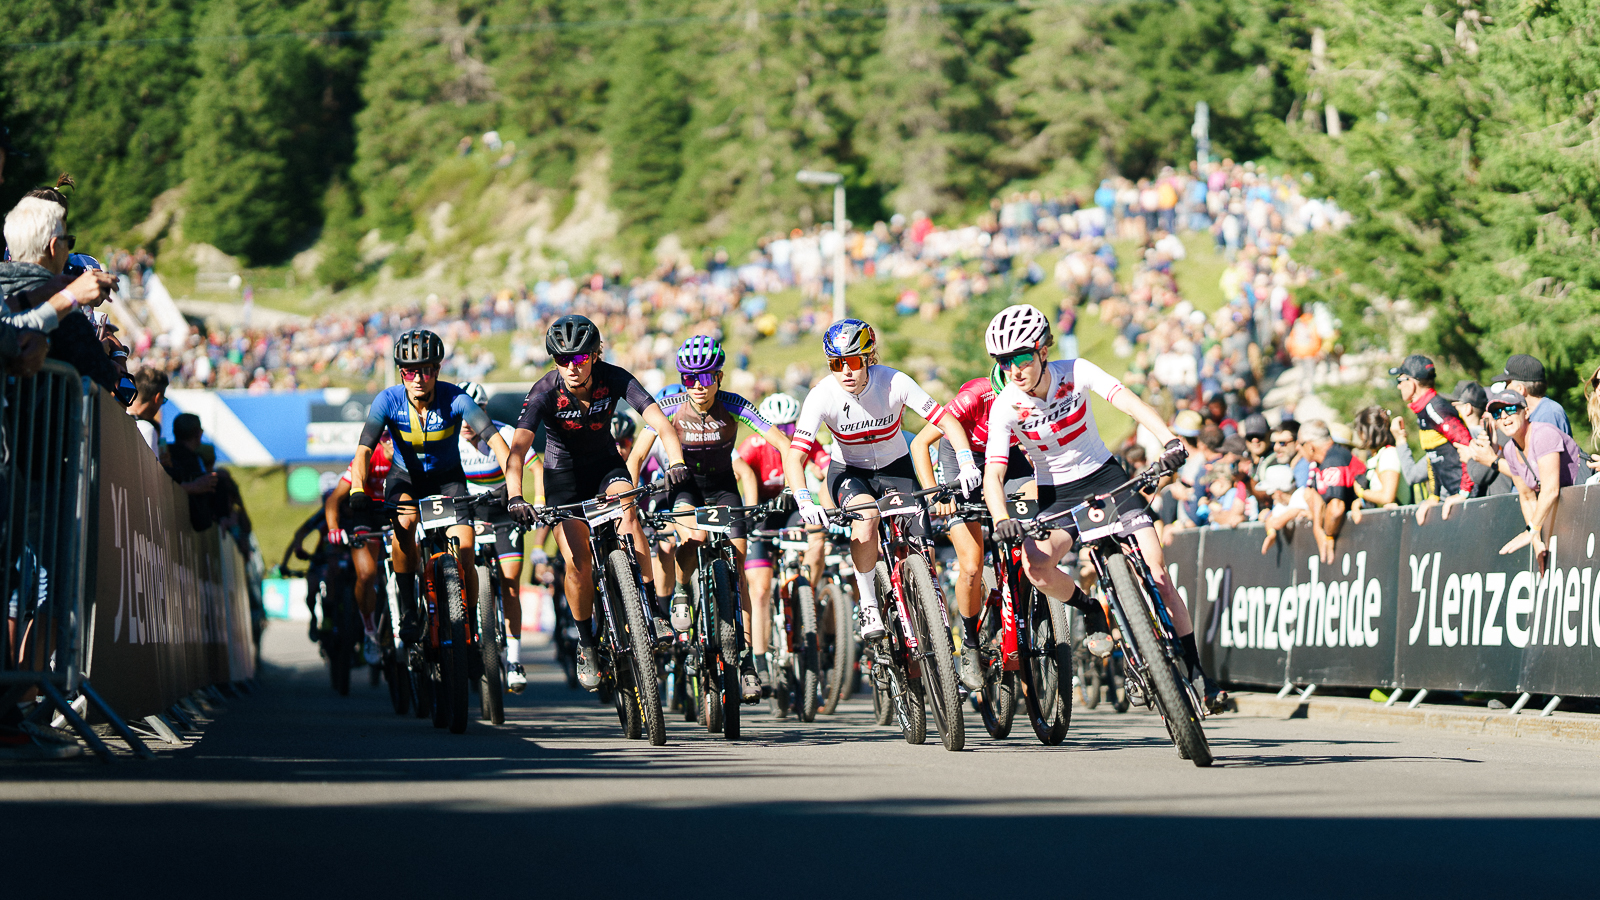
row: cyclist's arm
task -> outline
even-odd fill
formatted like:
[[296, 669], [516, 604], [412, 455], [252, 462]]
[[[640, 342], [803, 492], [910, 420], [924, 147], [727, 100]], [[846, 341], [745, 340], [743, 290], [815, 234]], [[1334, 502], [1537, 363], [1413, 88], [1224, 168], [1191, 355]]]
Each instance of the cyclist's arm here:
[[1177, 436], [1173, 433], [1157, 412], [1131, 391], [1124, 389], [1120, 383], [1111, 378], [1115, 386], [1103, 392], [1091, 381], [1089, 385], [1111, 403], [1113, 407], [1127, 415], [1137, 423], [1146, 427], [1163, 446], [1177, 440]]
[[795, 425], [794, 437], [781, 454], [786, 484], [797, 499], [807, 496], [808, 486], [805, 474], [805, 468], [812, 450], [817, 444], [822, 421], [822, 409], [826, 402], [819, 390], [812, 390], [806, 397]]
[[1010, 517], [1006, 503], [1004, 483], [1009, 461], [1011, 440], [1016, 419], [1014, 407], [1002, 403], [997, 399], [989, 410], [983, 493], [985, 503], [996, 523]]
[[648, 457], [657, 437], [656, 433], [653, 428], [647, 428], [636, 437], [634, 444], [626, 463], [631, 478], [635, 484], [639, 484], [644, 463]]
[[497, 432], [492, 432], [488, 440], [489, 445], [503, 472], [509, 471], [510, 457], [510, 448], [505, 438]]
[[[507, 464], [503, 468], [507, 481], [508, 497], [525, 497], [524, 480], [524, 467], [527, 463], [528, 453], [531, 448], [536, 434], [532, 429], [519, 426], [514, 433], [508, 452]], [[542, 463], [536, 483], [536, 499], [529, 500], [536, 505], [542, 505]]]
[[936, 482], [936, 475], [930, 455], [930, 449], [942, 434], [939, 426], [929, 422], [913, 439], [910, 450], [914, 469], [921, 488], [932, 488]]
[[753, 505], [759, 500], [759, 483], [755, 470], [738, 455], [734, 455], [732, 461], [733, 472], [738, 482], [741, 500], [744, 505]]
[[545, 502], [545, 473], [541, 455], [536, 452], [527, 464], [527, 469], [533, 473], [533, 479], [534, 487], [532, 503], [537, 506], [543, 506]]
[[682, 447], [677, 434], [670, 421], [657, 403], [652, 402], [640, 413], [646, 424], [655, 431], [662, 443], [667, 454], [669, 466], [684, 463], [684, 457]]
[[351, 482], [341, 480], [329, 494], [324, 503], [324, 514], [329, 531], [337, 531], [340, 527], [338, 510], [340, 502], [350, 494]]

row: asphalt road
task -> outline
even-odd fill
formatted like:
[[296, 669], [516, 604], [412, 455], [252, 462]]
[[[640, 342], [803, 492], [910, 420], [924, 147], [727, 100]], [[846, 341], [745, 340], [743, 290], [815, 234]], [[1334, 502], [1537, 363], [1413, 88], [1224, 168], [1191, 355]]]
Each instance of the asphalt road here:
[[690, 894], [829, 897], [846, 893], [1170, 893], [1177, 896], [1500, 896], [1540, 889], [1592, 895], [1600, 829], [1600, 766], [1593, 748], [1412, 730], [1340, 730], [1314, 722], [1221, 717], [1206, 726], [1218, 763], [1206, 771], [1179, 760], [1154, 716], [1077, 709], [1064, 746], [1043, 748], [1021, 720], [1009, 741], [991, 741], [970, 712], [966, 752], [905, 744], [896, 730], [872, 725], [870, 703], [857, 698], [836, 716], [808, 725], [746, 712], [744, 740], [733, 744], [670, 718], [667, 747], [621, 739], [615, 713], [565, 686], [545, 655], [536, 656], [527, 693], [508, 702], [508, 723], [455, 736], [389, 712], [385, 690], [360, 683], [346, 699], [332, 694], [315, 653], [295, 626], [270, 630], [260, 691], [235, 701], [186, 748], [162, 750], [157, 761], [0, 763], [0, 830], [11, 853], [0, 886], [23, 889], [101, 887], [136, 895], [338, 893], [360, 896], [674, 896]]

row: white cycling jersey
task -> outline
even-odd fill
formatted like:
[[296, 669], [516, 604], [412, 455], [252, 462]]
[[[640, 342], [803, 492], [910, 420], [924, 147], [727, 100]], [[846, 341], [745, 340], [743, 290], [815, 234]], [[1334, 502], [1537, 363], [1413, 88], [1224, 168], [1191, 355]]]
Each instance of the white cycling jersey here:
[[985, 463], [1006, 463], [1009, 457], [1011, 441], [1014, 434], [1033, 464], [1038, 485], [1064, 485], [1083, 479], [1105, 464], [1111, 455], [1099, 436], [1087, 391], [1091, 390], [1109, 402], [1123, 387], [1122, 383], [1086, 359], [1056, 360], [1047, 366], [1048, 389], [1041, 399], [1010, 383], [998, 394], [990, 408]]
[[[477, 441], [469, 442], [458, 435], [459, 452], [463, 470], [466, 476], [469, 495], [476, 496], [487, 493], [506, 482], [505, 475], [489, 444], [486, 436], [479, 435]], [[496, 429], [509, 445], [512, 441], [515, 429], [511, 426], [500, 422], [493, 422]]]
[[938, 422], [945, 410], [925, 392], [911, 376], [887, 366], [873, 365], [868, 368], [868, 385], [859, 395], [849, 393], [832, 377], [826, 378], [809, 392], [803, 404], [791, 444], [808, 454], [816, 445], [819, 425], [826, 425], [834, 439], [833, 458], [849, 466], [879, 470], [908, 455], [908, 447], [901, 435], [901, 421], [904, 410], [909, 408], [930, 423]]

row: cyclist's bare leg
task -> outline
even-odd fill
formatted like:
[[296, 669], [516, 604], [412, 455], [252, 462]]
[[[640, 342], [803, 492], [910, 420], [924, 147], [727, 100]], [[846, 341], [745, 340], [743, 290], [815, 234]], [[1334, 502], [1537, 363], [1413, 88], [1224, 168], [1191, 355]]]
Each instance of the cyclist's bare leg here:
[[810, 583], [814, 586], [819, 584], [822, 580], [826, 546], [825, 533], [822, 529], [807, 528], [807, 541], [808, 545], [804, 555], [804, 562]]
[[774, 570], [772, 564], [745, 569], [745, 587], [742, 597], [742, 605], [745, 610], [746, 638], [755, 655], [760, 656], [768, 651], [772, 616], [771, 592]]
[[[684, 584], [688, 585], [697, 570], [698, 562], [697, 551], [709, 537], [707, 532], [697, 530], [685, 523], [692, 521], [692, 516], [685, 515], [675, 521], [673, 527], [674, 531], [678, 537], [678, 545], [674, 555], [676, 567]], [[694, 505], [684, 502], [674, 506], [674, 512], [693, 512]]]
[[[647, 557], [649, 544], [646, 540], [637, 502], [625, 503], [623, 515], [618, 523], [618, 533], [631, 537], [637, 558]], [[655, 575], [653, 566], [640, 564], [641, 575], [647, 590], [655, 590]], [[606, 492], [609, 497], [632, 490], [634, 486], [627, 481], [616, 481], [607, 486]]]
[[522, 628], [522, 614], [520, 602], [520, 580], [523, 562], [519, 556], [500, 561], [500, 575], [502, 583], [502, 605], [505, 618], [507, 639], [520, 640]]
[[1044, 540], [1028, 538], [1024, 543], [1024, 569], [1030, 580], [1040, 591], [1050, 597], [1067, 602], [1073, 598], [1078, 589], [1075, 579], [1057, 567], [1059, 562], [1073, 546], [1074, 540], [1071, 533], [1060, 530], [1052, 530]]
[[558, 547], [566, 563], [564, 589], [569, 609], [575, 622], [587, 624], [593, 615], [594, 596], [593, 563], [589, 550], [589, 528], [586, 522], [575, 520], [567, 520], [562, 522], [557, 534]]
[[983, 588], [982, 570], [983, 564], [983, 543], [981, 527], [978, 522], [963, 522], [953, 525], [947, 533], [957, 556], [958, 570], [955, 586], [957, 604], [961, 615], [966, 618], [976, 617], [980, 614], [985, 598]]
[[351, 548], [351, 558], [355, 573], [355, 597], [358, 608], [364, 620], [372, 616], [377, 608], [376, 595], [374, 588], [379, 568], [377, 552], [372, 544], [365, 544]]
[[[870, 495], [862, 494], [845, 498], [842, 507], [862, 506], [866, 508], [850, 510], [860, 518], [851, 522], [851, 553], [857, 572], [871, 573], [878, 562], [879, 550], [877, 537], [879, 513], [874, 504], [875, 500]], [[873, 598], [862, 598], [866, 601]]]

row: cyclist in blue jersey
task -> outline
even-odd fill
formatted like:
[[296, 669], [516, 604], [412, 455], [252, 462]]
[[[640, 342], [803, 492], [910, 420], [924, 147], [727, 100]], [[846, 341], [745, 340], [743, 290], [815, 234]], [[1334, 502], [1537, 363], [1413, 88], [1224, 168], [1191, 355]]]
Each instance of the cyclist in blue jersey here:
[[[403, 384], [387, 388], [374, 399], [350, 471], [356, 473], [367, 473], [369, 458], [386, 429], [393, 439], [395, 463], [386, 480], [386, 501], [413, 501], [429, 496], [467, 497], [469, 493], [459, 450], [459, 429], [464, 421], [480, 435], [487, 435], [491, 450], [504, 470], [511, 452], [504, 438], [494, 431], [488, 414], [456, 385], [437, 381], [444, 354], [443, 341], [433, 332], [418, 329], [401, 334], [394, 346], [393, 358], [400, 371]], [[399, 512], [392, 556], [402, 608], [401, 636], [410, 642], [420, 638], [423, 622], [417, 611], [415, 574], [421, 562], [414, 533], [420, 516], [414, 507]], [[467, 604], [475, 605], [477, 593], [476, 569], [473, 563], [474, 533], [471, 523], [451, 527], [448, 535], [458, 542], [457, 558]], [[363, 479], [352, 479], [350, 502], [352, 509], [363, 513], [371, 502], [363, 487]]]
[[[594, 322], [581, 315], [566, 315], [554, 321], [546, 332], [546, 348], [557, 366], [532, 386], [524, 403], [507, 465], [508, 511], [527, 527], [536, 522], [535, 506], [567, 504], [629, 490], [634, 486], [609, 428], [619, 403], [625, 401], [659, 434], [668, 454], [667, 482], [674, 487], [687, 481], [691, 475], [675, 430], [653, 398], [630, 372], [602, 360], [603, 340]], [[594, 581], [588, 547], [588, 525], [580, 520], [565, 520], [556, 537], [566, 563], [566, 596], [579, 633], [577, 668], [579, 682], [590, 692], [599, 689], [598, 638], [593, 629]], [[543, 470], [545, 496], [536, 493], [531, 504], [523, 496], [523, 461], [541, 425], [546, 437]], [[636, 505], [628, 503], [619, 524], [618, 532], [629, 537], [637, 549], [647, 547]], [[653, 567], [643, 566], [643, 589], [658, 618], [657, 637], [670, 636], [670, 627], [660, 615]]]

